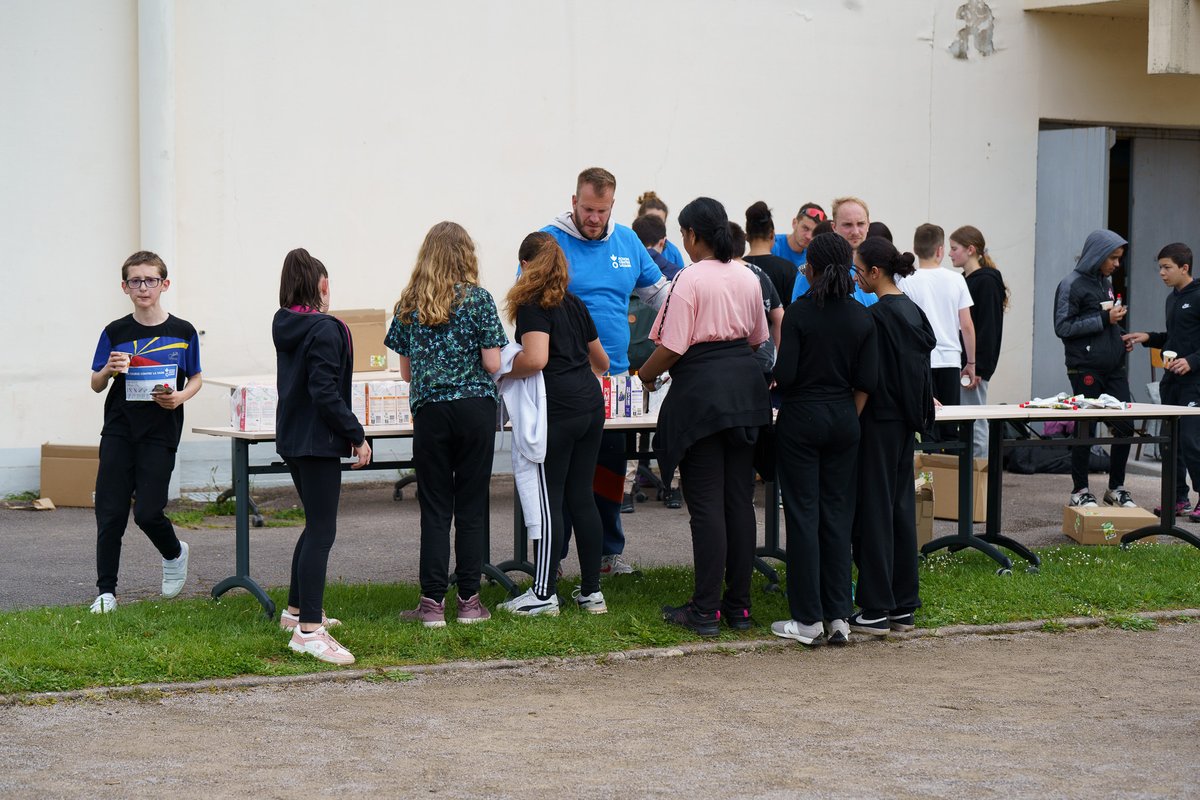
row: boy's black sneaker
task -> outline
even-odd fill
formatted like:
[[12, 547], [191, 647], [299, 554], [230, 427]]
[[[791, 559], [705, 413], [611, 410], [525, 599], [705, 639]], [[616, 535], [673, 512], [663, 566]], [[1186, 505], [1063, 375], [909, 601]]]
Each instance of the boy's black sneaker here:
[[888, 615], [888, 620], [891, 630], [897, 632], [908, 632], [915, 629], [915, 618], [913, 613], [892, 613]]
[[849, 627], [852, 632], [875, 636], [886, 636], [891, 630], [887, 614], [868, 614], [862, 610], [850, 617]]
[[719, 612], [699, 612], [695, 607], [691, 601], [680, 607], [662, 606], [663, 619], [667, 622], [687, 629], [703, 637], [713, 637], [719, 635], [719, 628], [720, 616]]
[[720, 614], [720, 618], [732, 629], [738, 631], [749, 631], [753, 626], [753, 621], [750, 615], [749, 609], [723, 609]]

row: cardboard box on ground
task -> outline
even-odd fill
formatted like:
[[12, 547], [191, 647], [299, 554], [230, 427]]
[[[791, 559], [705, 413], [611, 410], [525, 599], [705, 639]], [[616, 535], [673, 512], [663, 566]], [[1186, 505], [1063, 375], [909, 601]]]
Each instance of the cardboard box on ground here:
[[350, 331], [354, 354], [353, 372], [381, 371], [388, 369], [388, 351], [384, 343], [390, 321], [388, 312], [382, 309], [352, 309], [337, 311], [332, 309], [329, 313], [343, 321]]
[[915, 507], [918, 550], [933, 539], [933, 523], [935, 512], [935, 494], [931, 479], [928, 474], [918, 472], [914, 482], [915, 486]]
[[[1066, 506], [1063, 515], [1063, 533], [1080, 544], [1091, 545], [1120, 545], [1121, 535], [1143, 527], [1158, 524], [1158, 517], [1146, 509], [1102, 506], [1090, 507], [1078, 507]], [[1141, 541], [1157, 542], [1159, 537], [1151, 536]]]
[[[929, 473], [934, 492], [934, 515], [937, 519], [950, 520], [957, 520], [959, 516], [958, 475], [959, 456], [955, 455], [924, 453], [917, 453], [914, 457], [914, 474]], [[977, 458], [974, 462], [973, 487], [973, 522], [986, 522], [987, 476], [987, 459]]]
[[57, 507], [94, 507], [94, 496], [98, 467], [99, 446], [55, 445], [47, 443], [42, 445], [40, 469], [40, 495], [53, 501]]

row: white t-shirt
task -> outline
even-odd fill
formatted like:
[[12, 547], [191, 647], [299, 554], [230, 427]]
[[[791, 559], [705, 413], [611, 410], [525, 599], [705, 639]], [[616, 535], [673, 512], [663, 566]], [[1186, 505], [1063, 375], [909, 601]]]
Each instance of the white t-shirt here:
[[937, 339], [937, 344], [931, 355], [931, 368], [961, 367], [960, 323], [959, 311], [971, 307], [973, 302], [962, 274], [943, 267], [931, 268], [918, 268], [912, 276], [897, 280], [897, 286], [923, 310], [930, 322]]

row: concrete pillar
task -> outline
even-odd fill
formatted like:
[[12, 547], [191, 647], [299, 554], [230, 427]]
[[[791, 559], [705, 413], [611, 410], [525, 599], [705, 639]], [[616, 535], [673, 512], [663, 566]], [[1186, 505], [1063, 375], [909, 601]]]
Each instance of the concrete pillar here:
[[1183, 74], [1200, 75], [1200, 0], [1149, 0], [1149, 30], [1147, 70], [1149, 74]]
[[[176, 261], [175, 89], [175, 0], [138, 0], [138, 68], [140, 228], [140, 247], [157, 253], [164, 259], [173, 282], [180, 276], [180, 266]], [[169, 291], [163, 295], [163, 306], [173, 312], [177, 307], [175, 292]]]

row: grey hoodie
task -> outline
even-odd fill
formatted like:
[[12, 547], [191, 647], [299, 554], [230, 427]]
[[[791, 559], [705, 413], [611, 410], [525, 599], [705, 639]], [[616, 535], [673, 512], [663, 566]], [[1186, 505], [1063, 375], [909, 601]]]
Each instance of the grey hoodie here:
[[1115, 299], [1110, 278], [1100, 275], [1099, 266], [1116, 248], [1127, 246], [1127, 241], [1112, 231], [1101, 229], [1092, 232], [1087, 238], [1074, 270], [1061, 281], [1055, 293], [1054, 310], [1055, 333], [1064, 343], [1066, 365], [1069, 371], [1089, 371], [1104, 373], [1124, 371], [1125, 351], [1121, 338], [1122, 330], [1119, 325], [1110, 325], [1108, 312], [1100, 307], [1100, 303]]

